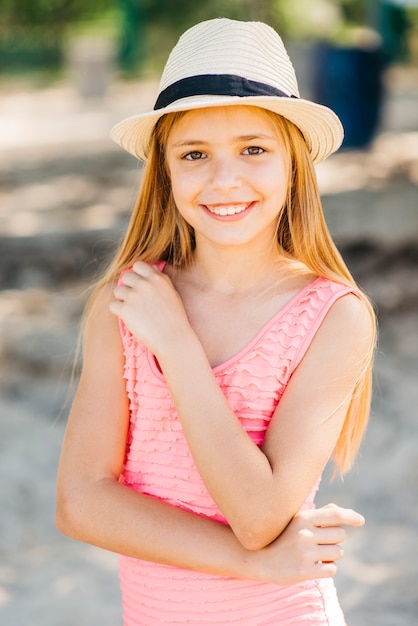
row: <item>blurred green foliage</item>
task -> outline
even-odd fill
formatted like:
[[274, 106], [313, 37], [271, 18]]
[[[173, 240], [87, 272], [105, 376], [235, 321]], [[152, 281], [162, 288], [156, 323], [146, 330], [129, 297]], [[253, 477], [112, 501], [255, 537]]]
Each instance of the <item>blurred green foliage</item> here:
[[[277, 26], [277, 20], [275, 20], [275, 11], [278, 3], [284, 0], [212, 0], [208, 2], [196, 2], [196, 0], [177, 0], [173, 2], [169, 0], [139, 0], [145, 22], [144, 32], [147, 42], [146, 48], [145, 71], [152, 72], [159, 70], [165, 61], [169, 52], [182, 32], [197, 22], [218, 17], [227, 17], [233, 19], [265, 21]], [[130, 3], [134, 2], [138, 3], [138, 0], [119, 0], [119, 6], [123, 9]]]
[[201, 3], [191, 0], [0, 0], [0, 72], [15, 72], [21, 69], [31, 69], [38, 66], [46, 68], [59, 68], [63, 61], [65, 45], [69, 34], [86, 31], [101, 25], [118, 39], [119, 57], [126, 69], [135, 69], [145, 57], [153, 59], [149, 66], [151, 71], [160, 65], [160, 59], [164, 59], [181, 31], [200, 20], [209, 19], [220, 15], [238, 19], [269, 19], [272, 7], [278, 0], [212, 0], [208, 3]]
[[3, 0], [0, 4], [0, 30], [3, 32], [8, 29], [27, 26], [33, 28], [42, 27], [60, 29], [72, 22], [96, 16], [109, 9], [115, 4], [115, 0], [11, 0]]
[[266, 21], [276, 28], [284, 38], [311, 40], [325, 37], [343, 27], [368, 24], [377, 27], [377, 7], [390, 0], [211, 0], [207, 3], [194, 0], [0, 0], [0, 73], [38, 68], [47, 69], [59, 69], [63, 64], [68, 37], [78, 32], [87, 32], [93, 29], [111, 34], [116, 42], [120, 64], [126, 71], [137, 72], [139, 67], [147, 73], [159, 70], [180, 33], [196, 22], [221, 16], [238, 19]]
[[40, 68], [49, 71], [59, 68], [63, 64], [65, 34], [71, 25], [88, 20], [92, 21], [98, 18], [112, 7], [114, 0], [35, 0], [0, 0], [0, 73], [12, 73]]

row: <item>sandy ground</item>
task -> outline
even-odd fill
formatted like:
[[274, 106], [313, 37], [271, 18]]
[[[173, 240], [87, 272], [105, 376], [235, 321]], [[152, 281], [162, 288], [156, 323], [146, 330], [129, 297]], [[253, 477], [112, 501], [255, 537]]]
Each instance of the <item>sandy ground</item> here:
[[[0, 193], [1, 211], [0, 234], [0, 534], [0, 623], [9, 626], [114, 626], [121, 624], [116, 555], [63, 538], [54, 527], [55, 474], [71, 395], [71, 365], [84, 300], [83, 289], [124, 226], [139, 175], [136, 163], [111, 146], [106, 134], [113, 121], [133, 111], [136, 99], [144, 109], [152, 97], [152, 85], [141, 88], [133, 84], [116, 88], [103, 103], [83, 103], [67, 85], [44, 91], [0, 88]], [[412, 626], [418, 623], [418, 453], [418, 270], [418, 91], [415, 73], [412, 80], [397, 76], [389, 94], [381, 131], [370, 150], [338, 154], [317, 170], [329, 225], [355, 274], [378, 306], [381, 330], [377, 357], [372, 420], [356, 466], [343, 482], [323, 480], [317, 503], [332, 501], [360, 510], [367, 518], [365, 528], [351, 532], [337, 578], [340, 598], [350, 626]]]

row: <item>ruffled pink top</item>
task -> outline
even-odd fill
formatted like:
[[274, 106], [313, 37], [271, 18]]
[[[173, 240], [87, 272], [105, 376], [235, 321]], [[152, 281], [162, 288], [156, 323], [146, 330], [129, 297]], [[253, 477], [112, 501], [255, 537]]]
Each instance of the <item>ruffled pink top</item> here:
[[[189, 625], [291, 626], [345, 626], [332, 579], [313, 580], [287, 587], [196, 572], [121, 556], [120, 561], [120, 575], [125, 626]], [[226, 522], [207, 490], [195, 465], [167, 385], [152, 353], [132, 335], [121, 321], [120, 325], [125, 357], [125, 376], [130, 405], [130, 424], [124, 465], [120, 479], [122, 483], [139, 492], [155, 497], [173, 505], [216, 520]], [[217, 381], [235, 414], [253, 441], [261, 446], [271, 418], [292, 374], [302, 359], [323, 319], [334, 302], [353, 290], [343, 285], [321, 277], [303, 289], [261, 329], [249, 344], [233, 357], [213, 369]], [[313, 508], [320, 477], [305, 502], [304, 508]]]

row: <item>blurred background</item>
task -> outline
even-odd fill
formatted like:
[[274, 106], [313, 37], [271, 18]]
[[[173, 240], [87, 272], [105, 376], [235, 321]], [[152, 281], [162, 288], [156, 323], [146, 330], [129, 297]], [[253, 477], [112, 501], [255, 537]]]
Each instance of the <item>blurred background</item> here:
[[356, 466], [344, 481], [323, 479], [318, 504], [334, 501], [361, 511], [367, 518], [366, 528], [351, 533], [337, 578], [341, 602], [351, 626], [410, 626], [418, 621], [418, 496], [418, 376], [418, 0], [213, 0], [207, 3], [180, 0], [0, 0], [0, 622], [9, 626], [114, 626], [121, 623], [116, 556], [61, 537], [54, 526], [55, 477], [61, 442], [77, 374], [73, 361], [86, 290], [122, 236], [141, 176], [141, 165], [108, 139], [109, 128], [122, 118], [153, 107], [159, 73], [180, 32], [197, 21], [218, 16], [267, 21], [281, 33], [297, 71], [302, 95], [331, 106], [341, 116], [347, 134], [341, 151], [316, 168], [328, 226], [355, 277], [376, 304], [380, 326], [372, 417]]

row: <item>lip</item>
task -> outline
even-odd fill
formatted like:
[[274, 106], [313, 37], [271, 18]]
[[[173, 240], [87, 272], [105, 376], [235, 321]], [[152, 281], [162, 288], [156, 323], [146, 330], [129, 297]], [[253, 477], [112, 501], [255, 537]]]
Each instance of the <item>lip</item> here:
[[[206, 205], [204, 204], [200, 205], [208, 215], [215, 219], [222, 221], [235, 221], [241, 219], [249, 213], [256, 202], [236, 202], [234, 203], [221, 203]], [[231, 209], [237, 211], [233, 213], [227, 213]]]

